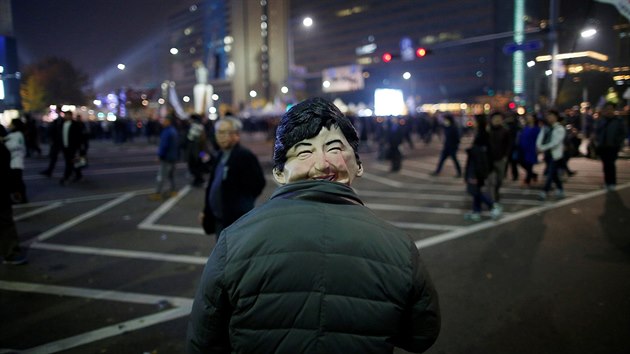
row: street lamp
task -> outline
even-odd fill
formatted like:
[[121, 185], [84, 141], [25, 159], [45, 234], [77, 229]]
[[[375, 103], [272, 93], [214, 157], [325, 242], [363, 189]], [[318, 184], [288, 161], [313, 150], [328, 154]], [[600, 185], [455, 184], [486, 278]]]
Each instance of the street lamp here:
[[[288, 68], [288, 79], [289, 87], [293, 88], [293, 80], [294, 74], [296, 70], [296, 65], [294, 55], [294, 41], [292, 28], [291, 24], [296, 22], [295, 20], [291, 21], [290, 19], [287, 24], [287, 31], [286, 29], [287, 37], [287, 45]], [[302, 21], [302, 26], [305, 28], [309, 28], [313, 26], [314, 22], [312, 18], [307, 16]]]
[[405, 72], [406, 73], [403, 73], [402, 77], [404, 78], [402, 79], [409, 80], [411, 77], [411, 73], [407, 72]]
[[313, 20], [312, 18], [307, 16], [303, 20], [303, 25], [306, 27], [311, 27], [313, 24]]
[[125, 66], [126, 68], [125, 64], [119, 63], [117, 66], [118, 69], [122, 71], [123, 70], [125, 70]]
[[594, 28], [587, 28], [581, 32], [581, 37], [584, 38], [591, 38], [597, 34], [597, 30]]

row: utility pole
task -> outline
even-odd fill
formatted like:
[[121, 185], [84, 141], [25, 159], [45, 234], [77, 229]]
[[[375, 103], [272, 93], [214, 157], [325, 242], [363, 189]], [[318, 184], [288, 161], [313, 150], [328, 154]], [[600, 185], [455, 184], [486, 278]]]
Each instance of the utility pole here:
[[550, 0], [550, 25], [549, 40], [552, 50], [552, 58], [550, 62], [550, 66], [551, 72], [549, 84], [549, 106], [553, 107], [557, 104], [558, 87], [559, 62], [557, 58], [559, 53], [558, 42], [558, 22], [559, 0]]

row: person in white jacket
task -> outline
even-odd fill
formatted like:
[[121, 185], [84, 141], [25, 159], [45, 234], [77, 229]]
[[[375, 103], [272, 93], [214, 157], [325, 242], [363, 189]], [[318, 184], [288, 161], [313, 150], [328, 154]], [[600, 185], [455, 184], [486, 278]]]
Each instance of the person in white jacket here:
[[27, 203], [26, 188], [23, 180], [24, 158], [26, 154], [26, 149], [25, 138], [23, 133], [25, 126], [23, 122], [18, 118], [12, 120], [9, 126], [10, 133], [5, 138], [5, 145], [10, 152], [11, 156], [10, 165], [10, 180], [14, 191], [11, 196], [14, 203]]
[[542, 129], [537, 138], [536, 145], [538, 151], [545, 153], [545, 160], [549, 163], [547, 176], [543, 190], [539, 195], [540, 200], [546, 200], [552, 184], [555, 183], [556, 187], [556, 198], [564, 198], [564, 192], [562, 182], [559, 176], [558, 169], [560, 168], [564, 151], [564, 145], [563, 143], [566, 133], [564, 126], [560, 122], [560, 116], [557, 110], [549, 110], [546, 115], [547, 125]]

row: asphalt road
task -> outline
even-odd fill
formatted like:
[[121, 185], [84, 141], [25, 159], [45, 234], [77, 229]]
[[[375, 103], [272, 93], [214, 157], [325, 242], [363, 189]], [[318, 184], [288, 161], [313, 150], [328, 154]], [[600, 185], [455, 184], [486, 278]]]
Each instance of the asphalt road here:
[[[361, 154], [367, 172], [354, 186], [367, 205], [381, 217], [404, 229], [415, 239], [440, 296], [443, 319], [441, 337], [427, 353], [630, 353], [630, 240], [630, 159], [617, 161], [619, 184], [617, 192], [603, 191], [600, 162], [582, 158], [572, 159], [570, 165], [579, 173], [566, 181], [566, 199], [541, 202], [534, 197], [538, 190], [521, 188], [518, 182], [506, 181], [502, 200], [506, 214], [496, 222], [487, 215], [477, 224], [462, 219], [471, 204], [461, 180], [452, 178], [454, 171], [448, 160], [440, 177], [427, 175], [434, 169], [441, 144], [436, 140], [429, 146], [417, 142], [414, 150], [404, 147], [403, 170], [390, 174], [388, 162], [376, 160], [376, 153], [365, 147]], [[25, 174], [30, 204], [15, 206], [14, 213], [21, 240], [28, 249], [29, 265], [22, 266], [0, 265], [0, 353], [182, 353], [188, 313], [203, 267], [215, 240], [203, 234], [195, 219], [203, 203], [203, 190], [187, 186], [186, 165], [178, 166], [179, 196], [163, 202], [150, 201], [147, 196], [154, 189], [157, 166], [155, 146], [139, 140], [121, 145], [93, 141], [84, 180], [61, 187], [58, 182], [63, 166], [62, 158], [51, 180], [36, 173], [46, 167], [46, 158], [28, 158]], [[242, 143], [256, 151], [268, 176], [268, 184], [258, 203], [265, 201], [276, 187], [271, 180], [271, 144], [261, 135], [245, 135]]]

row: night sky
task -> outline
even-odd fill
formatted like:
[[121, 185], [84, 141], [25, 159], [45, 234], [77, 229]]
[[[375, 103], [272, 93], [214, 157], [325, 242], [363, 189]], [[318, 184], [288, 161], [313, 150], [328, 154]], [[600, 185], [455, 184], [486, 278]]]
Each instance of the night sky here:
[[[32, 63], [48, 56], [58, 56], [69, 60], [80, 70], [88, 74], [98, 94], [124, 86], [139, 88], [158, 87], [168, 74], [165, 60], [167, 56], [158, 54], [168, 51], [167, 19], [170, 15], [187, 9], [201, 0], [14, 0], [12, 4], [14, 25], [21, 65]], [[584, 24], [587, 18], [600, 18], [602, 29], [606, 29], [611, 33], [603, 33], [599, 40], [589, 43], [574, 42], [573, 48], [561, 48], [561, 50], [597, 50], [606, 53], [609, 46], [614, 45], [611, 23], [620, 21], [620, 15], [613, 6], [588, 0], [561, 0], [560, 14], [576, 20], [566, 24], [575, 32]], [[529, 0], [528, 7], [548, 8], [549, 0]], [[115, 68], [121, 61], [128, 67], [122, 72]]]
[[[162, 56], [156, 60], [158, 49], [168, 50], [167, 19], [171, 14], [187, 9], [190, 5], [200, 2], [196, 0], [14, 0], [12, 4], [15, 35], [18, 45], [18, 50], [22, 66], [42, 59], [48, 56], [56, 56], [67, 59], [80, 70], [88, 74], [98, 92], [130, 84], [135, 87], [159, 85], [160, 81], [168, 76], [164, 73], [166, 67]], [[124, 72], [119, 71], [115, 66], [122, 61], [128, 66]]]

